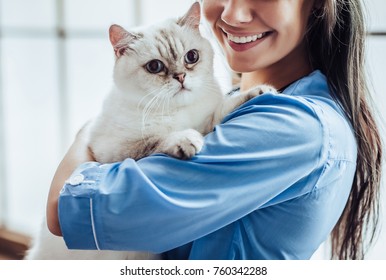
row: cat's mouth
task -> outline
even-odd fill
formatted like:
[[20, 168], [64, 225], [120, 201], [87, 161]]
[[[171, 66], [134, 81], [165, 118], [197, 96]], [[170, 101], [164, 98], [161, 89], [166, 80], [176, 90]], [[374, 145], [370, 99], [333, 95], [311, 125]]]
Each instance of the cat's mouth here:
[[183, 94], [190, 92], [192, 91], [188, 88], [185, 87], [187, 86], [181, 85], [180, 90], [179, 88], [173, 96], [175, 96]]

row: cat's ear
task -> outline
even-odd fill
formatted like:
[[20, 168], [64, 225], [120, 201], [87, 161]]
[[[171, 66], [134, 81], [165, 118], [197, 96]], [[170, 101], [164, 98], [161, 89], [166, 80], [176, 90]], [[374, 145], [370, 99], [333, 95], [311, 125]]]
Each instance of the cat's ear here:
[[179, 19], [178, 18], [177, 24], [179, 24], [181, 26], [188, 26], [194, 29], [198, 29], [200, 23], [201, 13], [200, 3], [199, 2], [195, 2], [184, 16]]
[[132, 40], [138, 37], [129, 32], [122, 27], [118, 25], [115, 24], [110, 26], [109, 31], [109, 35], [110, 41], [114, 49], [116, 56], [119, 57], [123, 55], [126, 51], [129, 46], [128, 43]]

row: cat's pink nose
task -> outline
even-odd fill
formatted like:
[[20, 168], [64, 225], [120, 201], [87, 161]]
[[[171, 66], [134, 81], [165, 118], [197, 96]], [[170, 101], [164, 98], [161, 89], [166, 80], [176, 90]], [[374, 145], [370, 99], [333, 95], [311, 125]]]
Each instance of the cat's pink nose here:
[[173, 76], [173, 78], [177, 80], [182, 84], [183, 84], [185, 79], [186, 73], [175, 73]]

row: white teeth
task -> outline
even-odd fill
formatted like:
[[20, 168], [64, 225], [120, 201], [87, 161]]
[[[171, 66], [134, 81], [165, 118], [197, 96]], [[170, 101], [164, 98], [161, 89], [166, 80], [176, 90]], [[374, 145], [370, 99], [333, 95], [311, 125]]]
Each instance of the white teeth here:
[[257, 35], [249, 36], [245, 36], [241, 37], [235, 36], [231, 34], [227, 33], [228, 40], [229, 40], [236, 43], [248, 43], [256, 41], [258, 39], [262, 39], [260, 38], [264, 37], [265, 33], [262, 33]]

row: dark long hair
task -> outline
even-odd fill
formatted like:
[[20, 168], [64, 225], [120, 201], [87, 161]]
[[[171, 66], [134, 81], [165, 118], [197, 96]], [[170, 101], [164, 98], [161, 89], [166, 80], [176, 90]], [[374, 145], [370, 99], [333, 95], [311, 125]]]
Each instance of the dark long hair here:
[[356, 137], [358, 152], [356, 172], [349, 198], [343, 213], [331, 234], [332, 259], [363, 259], [367, 248], [373, 242], [376, 235], [379, 216], [379, 200], [381, 176], [382, 146], [378, 128], [370, 104], [371, 100], [366, 80], [364, 60], [365, 52], [364, 48], [366, 35], [363, 8], [360, 0], [315, 0], [315, 7], [310, 17], [309, 28], [306, 36], [310, 58], [313, 68], [321, 70], [327, 77], [330, 88], [336, 100], [340, 103], [352, 125]]

